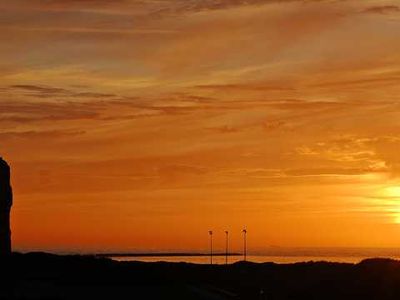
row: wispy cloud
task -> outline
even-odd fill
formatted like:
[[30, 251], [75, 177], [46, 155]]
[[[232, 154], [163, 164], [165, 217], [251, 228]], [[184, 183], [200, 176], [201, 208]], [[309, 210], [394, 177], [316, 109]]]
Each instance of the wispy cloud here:
[[[277, 243], [318, 243], [321, 236], [327, 237], [323, 243], [348, 244], [359, 238], [360, 244], [381, 243], [387, 212], [374, 215], [374, 220], [365, 217], [372, 197], [387, 197], [385, 186], [398, 186], [400, 178], [399, 143], [400, 44], [397, 17], [399, 6], [395, 0], [343, 1], [201, 0], [49, 0], [16, 0], [0, 2], [0, 57], [0, 151], [13, 165], [13, 182], [17, 200], [16, 220], [22, 220], [14, 234], [17, 243], [37, 236], [40, 243], [48, 237], [35, 218], [47, 220], [48, 224], [59, 224], [60, 216], [76, 217], [80, 222], [64, 222], [81, 226], [79, 233], [91, 236], [93, 223], [109, 236], [130, 236], [139, 223], [155, 236], [161, 228], [177, 227], [168, 231], [176, 237], [204, 226], [241, 228], [244, 222], [251, 227], [255, 245], [261, 245], [268, 233], [268, 239]], [[380, 233], [361, 242], [358, 230], [352, 233], [345, 229], [369, 227]], [[329, 232], [345, 232], [334, 240], [332, 234], [313, 236], [315, 224]], [[58, 231], [59, 243], [67, 243], [69, 235]], [[175, 233], [181, 223], [186, 224], [185, 233]], [[186, 238], [195, 249], [199, 243], [190, 236]], [[101, 217], [101, 222], [86, 221], [95, 216]], [[269, 228], [279, 228], [278, 234]]]
[[90, 98], [109, 98], [116, 97], [116, 94], [101, 93], [85, 91], [75, 91], [62, 88], [46, 86], [28, 85], [12, 85], [7, 88], [6, 86], [3, 90], [4, 91], [12, 92], [12, 90], [17, 90], [24, 91], [33, 92], [32, 96], [46, 97], [63, 96], [71, 97]]
[[33, 131], [10, 131], [0, 132], [0, 138], [6, 141], [10, 139], [25, 139], [34, 140], [38, 139], [59, 138], [75, 136], [84, 134], [86, 132], [82, 131], [75, 131], [63, 130], [41, 131], [35, 131], [31, 130]]
[[370, 13], [387, 14], [396, 13], [400, 13], [400, 7], [395, 5], [383, 5], [381, 6], [375, 6], [369, 7], [364, 10], [365, 13]]

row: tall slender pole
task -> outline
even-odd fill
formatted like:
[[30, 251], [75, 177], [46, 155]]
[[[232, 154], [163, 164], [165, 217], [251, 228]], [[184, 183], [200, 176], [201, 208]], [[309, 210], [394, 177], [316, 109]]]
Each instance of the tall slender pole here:
[[225, 231], [226, 239], [226, 248], [225, 263], [227, 266], [228, 262], [228, 245], [229, 247], [228, 242], [228, 238], [229, 232], [227, 231]]
[[247, 237], [247, 230], [245, 229], [244, 228], [242, 232], [243, 232], [244, 243], [243, 247], [244, 247], [243, 253], [244, 257], [244, 261], [246, 261], [247, 251], [247, 242], [246, 237], [247, 239], [246, 235]]
[[210, 263], [212, 266], [213, 262], [213, 241], [212, 237], [213, 233], [212, 231], [209, 231], [210, 239]]

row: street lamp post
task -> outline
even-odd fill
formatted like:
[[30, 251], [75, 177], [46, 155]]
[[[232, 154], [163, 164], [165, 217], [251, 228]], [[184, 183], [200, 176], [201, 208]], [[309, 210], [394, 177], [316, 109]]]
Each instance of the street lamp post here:
[[213, 241], [212, 237], [213, 233], [210, 229], [209, 233], [210, 237], [210, 263], [212, 266], [213, 262]]
[[244, 261], [246, 261], [247, 251], [247, 230], [245, 229], [242, 230], [243, 234], [243, 244], [244, 242], [243, 247], [244, 248], [243, 251]]

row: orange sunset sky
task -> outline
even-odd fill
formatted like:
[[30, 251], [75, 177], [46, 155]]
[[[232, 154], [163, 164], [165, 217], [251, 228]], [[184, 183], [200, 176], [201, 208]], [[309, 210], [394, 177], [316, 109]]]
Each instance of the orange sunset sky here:
[[214, 0], [0, 0], [0, 153], [11, 165], [15, 201], [12, 216], [14, 250], [77, 251], [200, 251], [208, 248], [208, 230], [214, 230], [215, 249], [224, 249], [224, 230], [230, 230], [232, 250], [241, 250], [241, 228], [248, 228], [249, 252], [261, 250], [273, 245], [287, 247], [400, 247], [400, 2], [396, 0], [332, 0], [328, 1]]

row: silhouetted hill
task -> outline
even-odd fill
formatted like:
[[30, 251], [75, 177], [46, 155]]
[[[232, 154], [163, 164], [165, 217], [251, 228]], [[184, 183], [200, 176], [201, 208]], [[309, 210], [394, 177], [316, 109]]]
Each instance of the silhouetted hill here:
[[15, 253], [9, 257], [0, 258], [1, 272], [4, 278], [1, 284], [0, 299], [185, 299], [189, 300], [206, 299], [350, 299], [400, 299], [400, 262], [388, 259], [369, 259], [357, 264], [318, 262], [310, 262], [291, 264], [258, 263], [241, 262], [230, 265], [200, 265], [184, 263], [166, 263], [118, 262], [104, 258], [91, 256], [62, 256], [40, 253], [19, 254]]
[[[189, 257], [197, 257], [210, 256], [210, 254], [208, 253], [201, 253], [179, 252], [163, 252], [157, 253], [151, 252], [153, 253], [102, 253], [96, 254], [96, 256], [101, 257], [178, 257], [182, 256]], [[213, 253], [213, 256], [234, 256], [243, 255], [240, 253], [233, 252], [227, 254], [225, 252], [221, 253]]]

